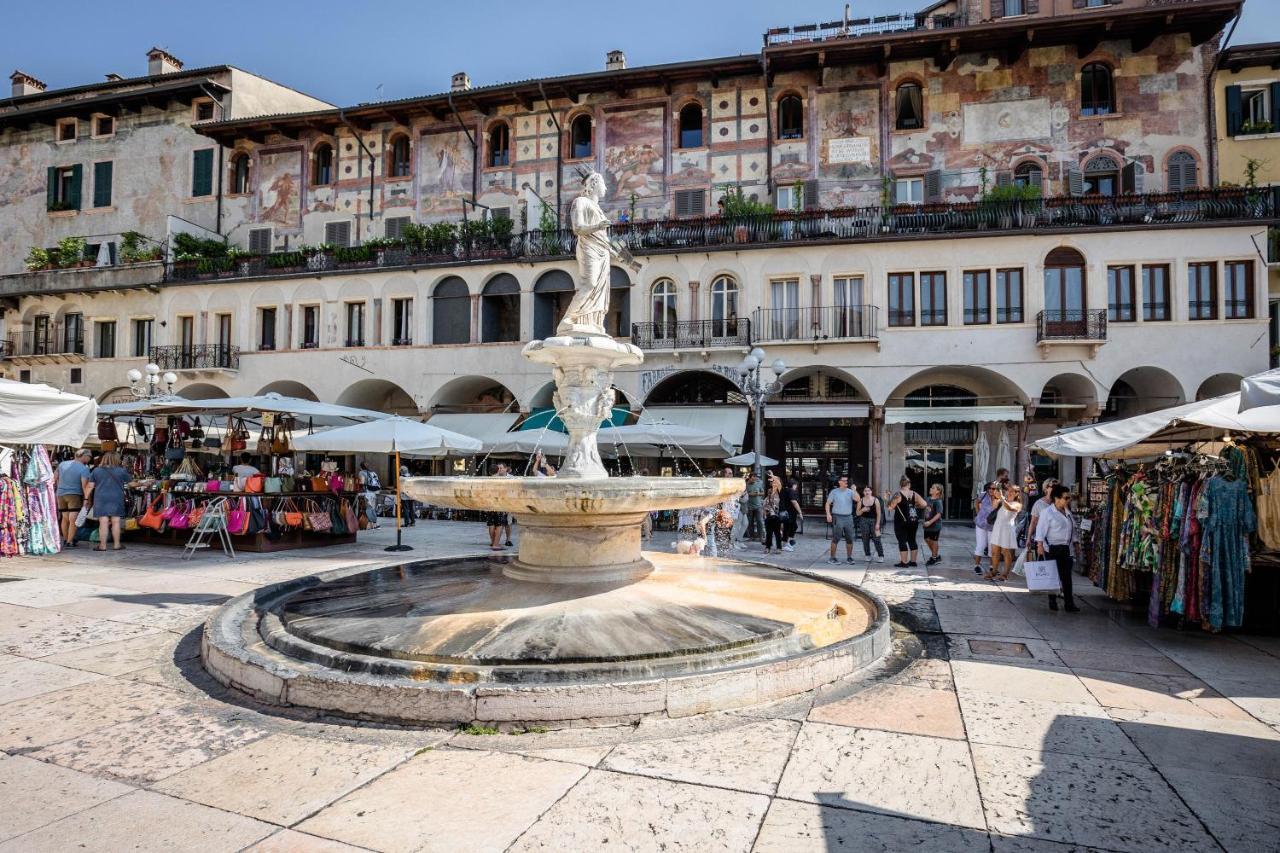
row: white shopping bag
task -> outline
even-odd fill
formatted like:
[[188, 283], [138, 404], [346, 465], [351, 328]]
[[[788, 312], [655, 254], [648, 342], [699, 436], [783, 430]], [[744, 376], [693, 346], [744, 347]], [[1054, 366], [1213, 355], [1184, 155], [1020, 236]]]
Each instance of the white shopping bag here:
[[1012, 569], [1012, 573], [1019, 576], [1025, 576], [1026, 573], [1025, 568], [1029, 549], [1024, 548], [1020, 553]]
[[75, 521], [75, 527], [82, 527], [89, 519], [90, 513], [90, 506], [88, 502], [85, 502], [78, 512]]
[[1060, 582], [1057, 567], [1057, 562], [1053, 560], [1027, 560], [1025, 564], [1025, 576], [1028, 590], [1037, 592], [1056, 593], [1060, 591]]

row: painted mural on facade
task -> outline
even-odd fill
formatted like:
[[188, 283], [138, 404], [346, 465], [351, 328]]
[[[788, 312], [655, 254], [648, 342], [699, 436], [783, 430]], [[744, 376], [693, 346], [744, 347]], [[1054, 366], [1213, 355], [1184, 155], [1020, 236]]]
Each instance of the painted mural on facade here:
[[612, 112], [606, 117], [604, 162], [608, 201], [616, 203], [627, 202], [633, 194], [646, 206], [663, 195], [662, 177], [665, 146], [664, 133], [664, 112], [660, 107]]
[[421, 204], [420, 210], [424, 218], [434, 221], [462, 217], [463, 200], [471, 195], [473, 170], [472, 148], [465, 135], [460, 130], [422, 135], [418, 144]]
[[287, 227], [295, 227], [301, 225], [300, 189], [302, 168], [302, 151], [296, 147], [292, 149], [261, 152], [258, 158], [258, 185], [259, 221], [273, 223]]

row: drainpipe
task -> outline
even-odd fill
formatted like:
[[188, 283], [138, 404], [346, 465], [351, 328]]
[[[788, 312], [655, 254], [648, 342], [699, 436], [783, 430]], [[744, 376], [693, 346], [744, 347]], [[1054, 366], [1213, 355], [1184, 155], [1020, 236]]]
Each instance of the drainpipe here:
[[761, 61], [765, 95], [766, 117], [766, 191], [772, 193], [774, 188], [772, 182], [772, 150], [773, 146], [772, 117], [772, 104], [771, 87], [769, 83], [767, 44], [761, 53]]
[[1239, 14], [1233, 21], [1225, 39], [1221, 42], [1213, 64], [1206, 76], [1206, 122], [1208, 141], [1210, 146], [1209, 167], [1209, 188], [1217, 185], [1219, 163], [1217, 139], [1216, 118], [1216, 102], [1214, 96], [1216, 92], [1216, 74], [1221, 66], [1222, 58], [1239, 22]]
[[[218, 144], [218, 164], [217, 171], [218, 175], [216, 199], [216, 209], [215, 232], [222, 235], [223, 201], [224, 161], [224, 145]], [[220, 119], [225, 119], [224, 109], [220, 100], [209, 91], [202, 82], [199, 88], [217, 105]]]
[[554, 111], [551, 106], [544, 90], [543, 82], [539, 79], [538, 84], [539, 91], [547, 108], [549, 115], [557, 130], [556, 157], [556, 173], [555, 184], [557, 197], [556, 202], [557, 228], [563, 223], [562, 216], [562, 194], [561, 190], [563, 165], [562, 154], [563, 130]]
[[[359, 131], [346, 119], [344, 109], [339, 106], [338, 111], [339, 121], [352, 133], [359, 146], [369, 158], [369, 191], [370, 195], [369, 208], [370, 234], [372, 234], [372, 225], [374, 218], [375, 180], [375, 157], [365, 144]], [[365, 242], [361, 239], [360, 243]]]
[[[478, 178], [479, 172], [477, 159], [478, 149], [476, 139], [462, 119], [453, 101], [453, 94], [451, 90], [447, 95], [448, 104], [460, 128], [467, 137], [472, 149], [472, 195], [471, 202], [474, 206], [477, 201]], [[466, 222], [466, 205], [463, 204], [463, 221]]]

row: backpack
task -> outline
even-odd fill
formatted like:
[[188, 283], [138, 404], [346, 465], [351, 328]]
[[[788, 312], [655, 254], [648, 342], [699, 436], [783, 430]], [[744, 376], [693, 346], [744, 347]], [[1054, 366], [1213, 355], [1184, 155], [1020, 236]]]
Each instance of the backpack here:
[[[916, 523], [920, 520], [918, 507], [915, 501], [916, 495], [913, 490], [909, 497], [903, 496], [899, 501], [897, 511], [906, 523]], [[904, 501], [907, 505], [905, 511], [903, 508]]]
[[376, 472], [369, 470], [365, 481], [366, 490], [371, 491], [376, 491], [381, 489], [380, 479]]

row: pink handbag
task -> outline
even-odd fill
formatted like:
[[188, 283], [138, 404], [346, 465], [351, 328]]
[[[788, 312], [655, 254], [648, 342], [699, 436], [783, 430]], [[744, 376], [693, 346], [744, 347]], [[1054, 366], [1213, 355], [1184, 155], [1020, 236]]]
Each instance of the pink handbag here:
[[228, 511], [226, 524], [228, 532], [234, 535], [243, 535], [247, 533], [249, 525], [249, 514], [247, 510], [245, 501], [242, 497], [233, 508]]
[[337, 493], [341, 493], [343, 486], [343, 476], [336, 474], [332, 474], [329, 479], [330, 491]]
[[189, 502], [178, 507], [176, 512], [168, 520], [169, 529], [188, 529], [190, 526], [190, 513], [193, 505]]
[[206, 492], [217, 493], [221, 488], [221, 481], [217, 480], [209, 480], [206, 484]]

